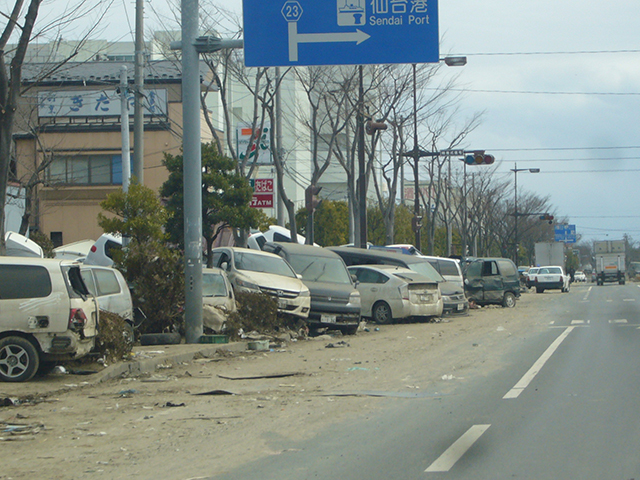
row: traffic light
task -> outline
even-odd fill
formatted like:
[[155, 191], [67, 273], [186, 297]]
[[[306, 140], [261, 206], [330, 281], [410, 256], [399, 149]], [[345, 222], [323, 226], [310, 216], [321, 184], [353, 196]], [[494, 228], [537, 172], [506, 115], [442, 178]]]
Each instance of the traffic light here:
[[386, 130], [387, 128], [387, 124], [382, 122], [375, 122], [371, 120], [370, 120], [365, 123], [365, 130], [368, 135], [374, 135], [375, 132], [379, 130]]
[[538, 218], [541, 220], [549, 221], [547, 222], [550, 224], [552, 224], [554, 219], [554, 216], [547, 213], [545, 213]]
[[305, 193], [305, 205], [308, 212], [313, 213], [321, 201], [317, 196], [322, 189], [322, 187], [315, 185], [311, 185], [306, 188]]
[[487, 154], [483, 151], [476, 151], [466, 155], [464, 160], [467, 165], [490, 165], [495, 162], [495, 158], [493, 155]]

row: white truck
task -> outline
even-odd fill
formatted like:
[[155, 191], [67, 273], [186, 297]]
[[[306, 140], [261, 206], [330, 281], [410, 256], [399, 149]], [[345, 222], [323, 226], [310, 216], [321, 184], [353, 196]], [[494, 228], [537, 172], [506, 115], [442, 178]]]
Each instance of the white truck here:
[[603, 285], [604, 282], [617, 282], [621, 285], [625, 285], [625, 244], [624, 240], [617, 240], [613, 241], [595, 241], [594, 244], [596, 280], [597, 285]]
[[565, 265], [564, 250], [564, 242], [537, 242], [535, 245], [535, 258], [536, 266], [559, 266], [564, 269]]

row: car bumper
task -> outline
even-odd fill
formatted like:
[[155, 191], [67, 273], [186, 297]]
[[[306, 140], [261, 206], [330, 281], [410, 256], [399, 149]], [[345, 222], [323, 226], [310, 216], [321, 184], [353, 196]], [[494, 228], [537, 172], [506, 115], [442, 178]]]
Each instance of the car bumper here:
[[535, 283], [535, 287], [537, 288], [546, 289], [563, 289], [564, 287], [564, 282], [560, 281], [558, 282], [539, 282]]
[[394, 318], [429, 317], [438, 317], [442, 315], [444, 304], [443, 300], [441, 298], [435, 303], [414, 303], [408, 300], [402, 300], [401, 308], [396, 316], [396, 311], [394, 311]]
[[458, 300], [444, 301], [443, 308], [443, 315], [449, 316], [450, 315], [464, 315], [468, 314], [469, 308], [469, 303], [466, 298], [463, 300]]

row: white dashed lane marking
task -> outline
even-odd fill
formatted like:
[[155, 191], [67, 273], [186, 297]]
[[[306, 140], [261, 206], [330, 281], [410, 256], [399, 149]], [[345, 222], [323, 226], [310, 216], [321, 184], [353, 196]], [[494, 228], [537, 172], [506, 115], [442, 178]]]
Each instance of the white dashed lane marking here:
[[457, 440], [437, 459], [424, 471], [427, 472], [448, 472], [455, 464], [474, 444], [491, 425], [474, 425]]

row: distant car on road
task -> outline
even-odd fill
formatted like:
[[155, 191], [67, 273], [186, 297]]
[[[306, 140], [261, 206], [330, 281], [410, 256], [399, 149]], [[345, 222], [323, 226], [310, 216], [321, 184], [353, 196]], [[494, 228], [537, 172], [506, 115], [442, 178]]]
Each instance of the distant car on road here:
[[527, 288], [531, 288], [534, 284], [536, 275], [540, 269], [539, 267], [531, 267], [528, 271], [524, 273], [524, 281], [525, 285]]
[[576, 271], [574, 275], [574, 281], [577, 282], [586, 282], [587, 280], [586, 274], [582, 271]]
[[544, 266], [546, 267], [541, 267], [536, 276], [535, 283], [536, 293], [543, 293], [545, 290], [560, 289], [562, 293], [569, 292], [570, 286], [570, 276], [565, 273], [563, 267], [559, 266]]

